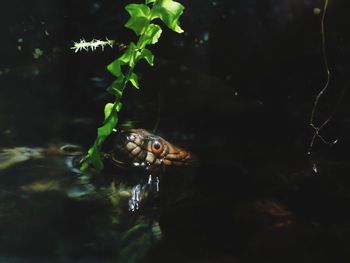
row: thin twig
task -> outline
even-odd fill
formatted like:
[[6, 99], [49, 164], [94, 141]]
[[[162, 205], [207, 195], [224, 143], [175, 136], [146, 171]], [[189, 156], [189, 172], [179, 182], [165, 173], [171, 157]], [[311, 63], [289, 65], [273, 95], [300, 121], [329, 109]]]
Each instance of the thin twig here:
[[321, 27], [322, 49], [322, 53], [324, 64], [326, 71], [326, 82], [324, 86], [321, 91], [320, 91], [316, 97], [312, 111], [310, 119], [310, 125], [314, 130], [315, 132], [311, 140], [308, 153], [310, 154], [316, 138], [317, 137], [327, 144], [332, 144], [334, 143], [329, 143], [325, 141], [321, 135], [319, 133], [322, 128], [329, 123], [332, 118], [333, 118], [334, 114], [331, 114], [320, 126], [316, 126], [314, 123], [315, 115], [318, 104], [321, 97], [327, 89], [329, 85], [331, 76], [327, 57], [326, 50], [326, 42], [324, 25], [325, 17], [328, 5], [329, 0], [325, 0], [324, 4], [322, 17], [321, 20]]

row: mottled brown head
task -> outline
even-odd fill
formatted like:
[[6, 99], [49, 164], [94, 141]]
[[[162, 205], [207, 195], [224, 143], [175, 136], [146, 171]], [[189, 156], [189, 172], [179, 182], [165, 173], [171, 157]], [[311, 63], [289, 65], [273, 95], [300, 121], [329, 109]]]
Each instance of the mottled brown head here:
[[196, 158], [188, 151], [174, 145], [170, 143], [161, 137], [154, 135], [143, 129], [132, 129], [130, 130], [122, 131], [117, 137], [114, 143], [113, 149], [111, 153], [111, 159], [113, 163], [117, 165], [124, 164], [130, 164], [134, 166], [143, 166], [151, 169], [155, 169], [168, 166], [183, 166], [192, 165], [196, 162]]

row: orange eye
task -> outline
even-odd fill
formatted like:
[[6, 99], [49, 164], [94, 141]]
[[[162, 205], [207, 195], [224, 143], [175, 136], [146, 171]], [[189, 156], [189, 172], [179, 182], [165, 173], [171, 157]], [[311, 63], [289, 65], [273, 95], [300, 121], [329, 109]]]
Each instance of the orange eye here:
[[152, 144], [151, 149], [153, 153], [158, 155], [162, 153], [164, 149], [164, 147], [162, 143], [156, 140], [152, 142]]

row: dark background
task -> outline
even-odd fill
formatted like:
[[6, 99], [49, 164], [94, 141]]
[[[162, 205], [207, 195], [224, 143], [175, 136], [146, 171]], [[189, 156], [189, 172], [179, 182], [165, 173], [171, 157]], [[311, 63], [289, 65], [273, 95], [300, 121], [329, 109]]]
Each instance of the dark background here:
[[[206, 1], [182, 1], [186, 8], [180, 24], [186, 33], [177, 34], [165, 29], [159, 42], [151, 48], [156, 57], [154, 68], [142, 63], [136, 67], [140, 76], [141, 90], [128, 89], [124, 97], [120, 123], [133, 120], [135, 126], [151, 130], [158, 124], [157, 133], [171, 141], [191, 150], [198, 156], [201, 163], [195, 173], [194, 197], [166, 210], [161, 218], [161, 224], [168, 238], [150, 257], [165, 262], [163, 257], [176, 254], [172, 262], [183, 262], [184, 258], [220, 258], [224, 263], [235, 259], [250, 262], [344, 262], [349, 258], [348, 216], [349, 204], [348, 154], [350, 121], [349, 95], [346, 91], [349, 85], [350, 49], [349, 5], [346, 0], [330, 1], [325, 21], [326, 48], [331, 74], [330, 87], [322, 97], [316, 113], [316, 124], [320, 124], [337, 108], [337, 114], [321, 133], [328, 142], [339, 141], [331, 147], [317, 139], [311, 157], [307, 153], [313, 131], [309, 125], [310, 115], [316, 95], [325, 86], [326, 76], [321, 47], [321, 15], [314, 14], [313, 9], [323, 7], [323, 1], [252, 0], [240, 1], [228, 0]], [[22, 1], [4, 1], [0, 13], [1, 42], [0, 47], [0, 146], [44, 146], [54, 141], [76, 143], [88, 148], [94, 138], [96, 129], [101, 122], [104, 104], [112, 100], [105, 89], [114, 78], [106, 71], [106, 65], [120, 54], [118, 48], [75, 53], [70, 48], [74, 41], [109, 38], [127, 44], [136, 39], [132, 32], [122, 27], [128, 18], [123, 6], [130, 1]], [[271, 230], [250, 212], [250, 205], [262, 197], [283, 202], [298, 220], [292, 227], [280, 231]], [[34, 48], [40, 48], [44, 54], [36, 60], [33, 56]]]

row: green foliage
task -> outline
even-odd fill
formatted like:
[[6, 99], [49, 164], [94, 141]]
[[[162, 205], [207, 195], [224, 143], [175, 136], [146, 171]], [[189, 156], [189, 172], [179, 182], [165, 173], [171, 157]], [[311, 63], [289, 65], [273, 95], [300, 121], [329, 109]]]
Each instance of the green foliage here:
[[169, 28], [176, 32], [180, 33], [184, 32], [183, 31], [180, 26], [179, 27], [178, 21], [180, 17], [183, 12], [184, 8], [181, 4], [171, 0], [159, 0], [154, 6], [153, 10], [152, 11], [152, 20], [156, 18], [160, 18]]
[[145, 4], [128, 4], [125, 8], [130, 16], [129, 20], [126, 22], [125, 27], [133, 30], [139, 38], [136, 44], [131, 42], [125, 52], [120, 57], [116, 59], [107, 66], [108, 71], [117, 78], [106, 90], [115, 97], [114, 103], [107, 103], [104, 110], [105, 117], [102, 126], [98, 128], [97, 137], [93, 145], [88, 151], [87, 155], [83, 158], [81, 166], [81, 171], [86, 172], [92, 167], [98, 170], [103, 170], [103, 165], [100, 149], [105, 140], [114, 130], [118, 122], [118, 113], [121, 109], [121, 99], [125, 88], [129, 82], [134, 88], [139, 89], [140, 87], [138, 75], [134, 71], [136, 64], [142, 59], [146, 60], [149, 65], [154, 66], [154, 56], [150, 50], [145, 47], [157, 43], [162, 33], [162, 29], [159, 25], [152, 23], [155, 20], [159, 19], [170, 29], [178, 33], [183, 32], [179, 24], [179, 19], [183, 12], [184, 6], [177, 2], [172, 0], [145, 0]]
[[130, 15], [130, 19], [128, 21], [124, 26], [130, 29], [131, 29], [135, 32], [137, 36], [142, 35], [148, 26], [150, 22], [149, 18], [151, 14], [151, 10], [150, 9], [147, 5], [143, 4], [130, 4], [126, 6], [126, 9]]

